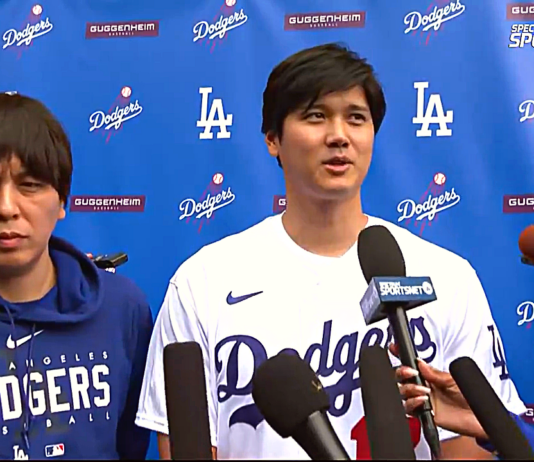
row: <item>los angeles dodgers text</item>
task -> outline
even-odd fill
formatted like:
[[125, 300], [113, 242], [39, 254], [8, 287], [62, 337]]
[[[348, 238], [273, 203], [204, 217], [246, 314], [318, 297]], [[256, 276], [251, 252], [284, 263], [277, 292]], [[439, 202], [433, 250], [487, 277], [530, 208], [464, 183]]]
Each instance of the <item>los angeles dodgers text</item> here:
[[[33, 416], [42, 416], [46, 418], [46, 427], [49, 428], [57, 424], [65, 425], [68, 418], [68, 425], [75, 425], [78, 418], [88, 422], [110, 420], [108, 409], [111, 399], [111, 388], [107, 378], [110, 374], [110, 369], [107, 363], [109, 356], [107, 351], [90, 351], [84, 354], [77, 353], [70, 355], [45, 356], [39, 360], [31, 360], [29, 371], [29, 409]], [[2, 420], [5, 424], [1, 429], [1, 435], [7, 435], [11, 430], [20, 431], [20, 426], [11, 427], [10, 422], [17, 421], [23, 416], [24, 392], [28, 386], [27, 361], [10, 360], [3, 355], [8, 367], [8, 373], [0, 377], [0, 403]]]

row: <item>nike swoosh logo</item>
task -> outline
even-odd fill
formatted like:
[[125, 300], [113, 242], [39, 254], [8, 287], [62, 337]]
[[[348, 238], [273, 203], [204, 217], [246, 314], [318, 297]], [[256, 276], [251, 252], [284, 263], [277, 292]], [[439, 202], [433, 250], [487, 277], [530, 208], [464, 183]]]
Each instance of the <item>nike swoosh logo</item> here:
[[[15, 349], [20, 346], [29, 341], [32, 337], [31, 333], [30, 335], [21, 338], [15, 341], [12, 338], [10, 334], [6, 342], [6, 347], [9, 349]], [[40, 330], [35, 333], [34, 336], [36, 336], [43, 332], [45, 330]]]
[[236, 304], [244, 301], [248, 299], [263, 293], [263, 291], [253, 293], [235, 297], [232, 296], [232, 292], [229, 293], [226, 299], [226, 302], [230, 305]]

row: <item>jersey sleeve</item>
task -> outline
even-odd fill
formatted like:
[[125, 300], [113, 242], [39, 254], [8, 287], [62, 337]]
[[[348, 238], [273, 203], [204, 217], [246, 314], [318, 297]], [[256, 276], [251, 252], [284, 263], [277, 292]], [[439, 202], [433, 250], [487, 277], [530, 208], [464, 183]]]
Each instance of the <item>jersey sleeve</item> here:
[[206, 382], [210, 433], [212, 446], [217, 447], [217, 408], [216, 389], [210, 385], [212, 378], [210, 363], [212, 357], [208, 347], [208, 339], [205, 322], [199, 318], [197, 305], [202, 304], [202, 294], [194, 294], [193, 284], [186, 270], [187, 262], [185, 262], [170, 282], [162, 305], [156, 320], [149, 348], [147, 361], [136, 420], [136, 425], [164, 434], [168, 434], [168, 424], [165, 395], [163, 356], [164, 347], [170, 343], [192, 341], [196, 342], [200, 345], [203, 357]]
[[[454, 300], [455, 306], [451, 306], [443, 340], [443, 361], [444, 369], [448, 371], [452, 361], [460, 357], [466, 356], [472, 358], [481, 370], [507, 409], [512, 413], [519, 414], [526, 412], [526, 408], [519, 396], [515, 386], [509, 375], [504, 348], [481, 283], [474, 269], [466, 261], [466, 267], [459, 284], [458, 291]], [[453, 438], [459, 435], [439, 428], [441, 440]]]

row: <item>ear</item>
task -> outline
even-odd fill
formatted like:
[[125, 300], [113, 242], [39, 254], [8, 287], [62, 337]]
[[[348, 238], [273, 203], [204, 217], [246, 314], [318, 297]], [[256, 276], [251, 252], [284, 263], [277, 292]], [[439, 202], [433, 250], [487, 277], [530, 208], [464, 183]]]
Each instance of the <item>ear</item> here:
[[61, 220], [65, 218], [66, 214], [65, 208], [65, 204], [62, 200], [60, 204], [60, 209], [58, 213], [58, 220]]
[[278, 157], [279, 153], [279, 141], [278, 136], [273, 133], [275, 132], [268, 132], [265, 136], [265, 143], [266, 143], [269, 154], [274, 157]]

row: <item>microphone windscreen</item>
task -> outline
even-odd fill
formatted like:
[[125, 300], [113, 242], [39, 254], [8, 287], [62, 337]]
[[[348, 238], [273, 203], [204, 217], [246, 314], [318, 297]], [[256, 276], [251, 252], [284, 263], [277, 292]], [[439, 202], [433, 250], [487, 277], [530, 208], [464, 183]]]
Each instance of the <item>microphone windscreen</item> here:
[[402, 252], [396, 240], [386, 227], [380, 225], [376, 225], [365, 228], [360, 232], [357, 243], [357, 250], [361, 268], [368, 285], [373, 277], [406, 277], [406, 272], [405, 263]]
[[202, 353], [200, 346], [197, 342], [171, 343], [165, 347], [163, 353], [165, 393], [169, 430], [171, 456], [172, 460], [212, 460], [211, 444], [205, 376]]
[[475, 362], [471, 358], [464, 357], [454, 360], [450, 365], [450, 372], [468, 404], [499, 454], [504, 460], [511, 459], [534, 460], [534, 453], [525, 437], [506, 409], [504, 405]]
[[522, 254], [527, 257], [531, 260], [534, 260], [534, 225], [530, 225], [524, 229], [520, 234], [518, 242], [519, 248]]
[[267, 422], [278, 434], [284, 438], [292, 436], [296, 428], [301, 424], [312, 414], [317, 411], [327, 411], [330, 406], [329, 397], [315, 373], [308, 364], [299, 357], [291, 354], [281, 353], [263, 362], [256, 370], [252, 382], [252, 395], [255, 403]]
[[415, 460], [415, 455], [408, 422], [395, 376], [394, 370], [391, 364], [386, 350], [377, 345], [361, 349], [360, 360], [360, 376], [362, 397], [371, 456], [373, 460], [392, 460], [396, 459]]

